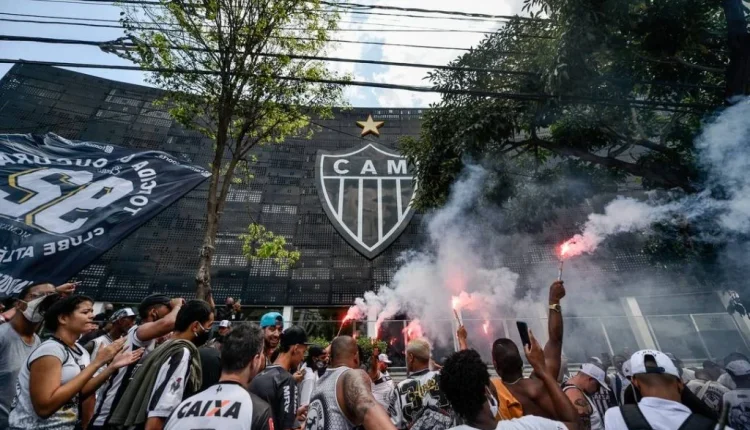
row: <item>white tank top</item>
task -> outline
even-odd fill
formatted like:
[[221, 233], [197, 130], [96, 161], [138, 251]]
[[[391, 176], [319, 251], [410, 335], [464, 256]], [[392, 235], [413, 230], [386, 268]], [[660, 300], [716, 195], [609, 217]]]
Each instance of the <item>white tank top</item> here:
[[587, 394], [578, 388], [574, 385], [570, 384], [563, 386], [563, 392], [564, 392], [570, 389], [575, 389], [580, 391], [588, 402], [592, 410], [592, 413], [590, 417], [591, 430], [604, 430], [604, 425], [602, 417], [598, 410], [597, 406]]
[[347, 367], [339, 367], [332, 369], [327, 369], [325, 373], [318, 379], [311, 395], [305, 430], [350, 430], [358, 428], [350, 422], [343, 413], [338, 402], [336, 393], [338, 379], [345, 373], [351, 369]]

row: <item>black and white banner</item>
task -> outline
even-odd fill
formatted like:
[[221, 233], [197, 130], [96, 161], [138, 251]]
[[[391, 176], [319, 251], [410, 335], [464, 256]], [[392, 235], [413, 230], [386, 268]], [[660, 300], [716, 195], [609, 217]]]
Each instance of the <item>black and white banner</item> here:
[[61, 284], [74, 275], [129, 234], [205, 180], [211, 173], [200, 167], [186, 164], [163, 152], [129, 149], [102, 143], [67, 140], [49, 132], [45, 135], [0, 134], [0, 297], [14, 294], [30, 283], [46, 281]]

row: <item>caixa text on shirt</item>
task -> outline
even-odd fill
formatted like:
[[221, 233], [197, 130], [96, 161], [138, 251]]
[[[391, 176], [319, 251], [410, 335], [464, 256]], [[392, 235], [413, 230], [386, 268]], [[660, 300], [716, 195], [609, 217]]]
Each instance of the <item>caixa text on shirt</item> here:
[[178, 419], [193, 417], [215, 417], [239, 419], [242, 403], [238, 401], [226, 400], [209, 400], [207, 401], [197, 400], [193, 403], [188, 401], [178, 409], [176, 415]]

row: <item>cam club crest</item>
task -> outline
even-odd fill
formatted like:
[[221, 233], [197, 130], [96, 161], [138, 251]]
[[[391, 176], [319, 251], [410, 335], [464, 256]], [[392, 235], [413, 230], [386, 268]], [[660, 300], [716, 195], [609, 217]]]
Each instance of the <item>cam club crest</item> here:
[[414, 213], [412, 202], [417, 185], [406, 159], [393, 150], [369, 141], [358, 147], [334, 152], [318, 150], [316, 162], [316, 184], [321, 202], [326, 213], [338, 232], [359, 252], [369, 259], [376, 257], [396, 239], [405, 229]]

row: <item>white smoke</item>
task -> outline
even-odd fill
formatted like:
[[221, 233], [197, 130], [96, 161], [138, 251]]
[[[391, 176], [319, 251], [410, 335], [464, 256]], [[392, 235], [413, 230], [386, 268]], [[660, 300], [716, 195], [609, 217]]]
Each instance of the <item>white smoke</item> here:
[[447, 204], [427, 217], [427, 227], [428, 241], [423, 250], [406, 252], [401, 258], [401, 264], [390, 285], [382, 287], [377, 293], [368, 292], [354, 303], [358, 314], [367, 316], [370, 321], [376, 320], [378, 327], [384, 321], [403, 313], [420, 320], [424, 334], [439, 344], [447, 344], [451, 338], [450, 324], [454, 318], [452, 310], [452, 296], [460, 296], [465, 318], [474, 317], [488, 320], [499, 308], [513, 304], [519, 275], [504, 267], [495, 260], [487, 257], [493, 233], [489, 224], [482, 221], [482, 217], [472, 216], [470, 212], [481, 195], [487, 175], [485, 170], [477, 166], [468, 166], [462, 178], [454, 184]]
[[607, 237], [624, 232], [640, 231], [657, 222], [699, 222], [708, 217], [718, 222], [721, 234], [702, 235], [703, 240], [725, 240], [729, 235], [750, 233], [750, 164], [750, 98], [723, 111], [715, 120], [705, 125], [701, 134], [696, 140], [699, 165], [707, 172], [706, 189], [698, 194], [680, 198], [673, 201], [641, 201], [631, 198], [618, 197], [606, 206], [603, 214], [590, 214], [582, 233], [570, 239], [567, 257], [594, 252]]
[[[350, 313], [378, 324], [402, 314], [420, 320], [425, 335], [438, 344], [448, 345], [452, 336], [452, 297], [460, 296], [465, 319], [490, 320], [495, 324], [498, 319], [517, 317], [532, 320], [545, 300], [539, 300], [556, 273], [556, 261], [541, 266], [529, 276], [525, 285], [519, 285], [521, 276], [503, 265], [506, 254], [518, 254], [528, 238], [504, 236], [495, 229], [501, 212], [499, 208], [483, 206], [482, 195], [488, 174], [482, 167], [470, 166], [453, 186], [447, 204], [426, 217], [427, 242], [423, 248], [404, 253], [391, 284], [357, 299]], [[667, 221], [686, 222], [708, 219], [720, 222], [719, 236], [748, 232], [750, 228], [750, 123], [750, 100], [725, 110], [716, 120], [707, 124], [696, 142], [700, 164], [708, 174], [707, 189], [695, 195], [668, 200], [651, 195], [644, 201], [618, 196], [606, 206], [602, 214], [590, 214], [581, 234], [572, 239], [576, 247], [568, 256], [594, 252], [608, 237], [619, 233], [642, 231], [654, 223]], [[564, 277], [571, 298], [566, 299], [566, 318], [580, 314], [586, 317], [604, 316], [616, 325], [627, 327], [628, 321], [618, 300], [611, 300], [607, 290], [615, 284], [636, 294], [649, 295], [676, 289], [669, 279], [656, 278], [653, 274], [614, 272], [586, 256], [567, 262]], [[576, 349], [591, 352], [586, 330], [587, 325], [581, 322], [576, 327], [577, 337], [565, 341]], [[504, 332], [497, 326], [484, 342], [477, 338], [477, 345], [512, 332], [506, 327]], [[675, 329], [672, 337], [679, 338], [684, 332]], [[475, 330], [469, 337], [481, 336]], [[706, 240], [717, 239], [707, 234]]]

